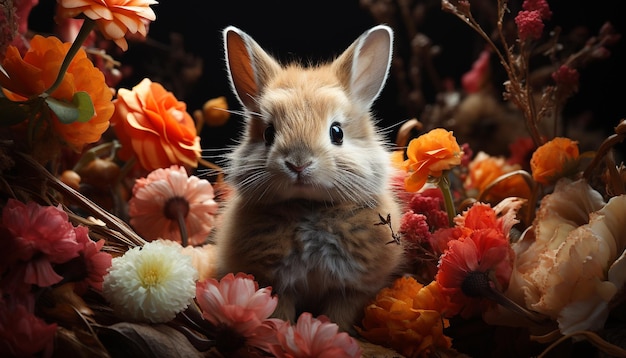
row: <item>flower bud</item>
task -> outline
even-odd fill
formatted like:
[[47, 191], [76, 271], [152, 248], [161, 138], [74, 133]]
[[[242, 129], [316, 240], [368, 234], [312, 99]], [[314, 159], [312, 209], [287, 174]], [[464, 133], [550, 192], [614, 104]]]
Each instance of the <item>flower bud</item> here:
[[228, 105], [225, 96], [221, 96], [209, 100], [204, 104], [202, 109], [204, 120], [207, 125], [215, 127], [224, 125], [230, 117], [230, 113], [228, 111]]

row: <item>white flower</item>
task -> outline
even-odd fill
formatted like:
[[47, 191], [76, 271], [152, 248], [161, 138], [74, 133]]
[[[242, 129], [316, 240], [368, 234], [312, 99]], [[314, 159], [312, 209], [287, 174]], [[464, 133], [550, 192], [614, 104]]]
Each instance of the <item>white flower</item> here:
[[146, 243], [143, 247], [137, 247], [130, 249], [122, 256], [113, 259], [111, 267], [103, 282], [103, 295], [110, 302], [116, 313], [121, 317], [132, 320], [157, 323], [170, 321], [178, 313], [186, 309], [193, 300], [195, 296], [198, 272], [192, 264], [191, 257], [181, 253], [182, 247], [177, 243], [170, 241], [158, 240]]
[[604, 203], [601, 196], [583, 180], [572, 182], [562, 179], [556, 186], [554, 193], [543, 198], [534, 224], [513, 247], [517, 257], [507, 295], [530, 309], [541, 313], [557, 321], [562, 334], [567, 334], [581, 330], [597, 330], [603, 326], [608, 316], [610, 302], [626, 282], [624, 271], [626, 264], [626, 228], [623, 224], [626, 220], [626, 195], [613, 197], [608, 203]]

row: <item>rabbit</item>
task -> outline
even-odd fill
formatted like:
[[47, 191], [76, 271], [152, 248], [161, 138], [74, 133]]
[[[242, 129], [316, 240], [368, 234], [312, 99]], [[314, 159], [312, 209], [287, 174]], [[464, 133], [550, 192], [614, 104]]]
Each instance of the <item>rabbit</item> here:
[[273, 317], [294, 322], [301, 312], [326, 316], [342, 330], [354, 334], [354, 327], [366, 306], [379, 290], [389, 284], [403, 265], [404, 248], [393, 239], [401, 213], [390, 186], [390, 178], [393, 171], [388, 150], [371, 114], [371, 106], [383, 88], [391, 62], [393, 34], [389, 26], [379, 25], [367, 31], [333, 61], [317, 65], [288, 64], [284, 66], [266, 52], [248, 35], [236, 27], [230, 26], [223, 31], [227, 72], [233, 92], [243, 107], [245, 126], [241, 138], [230, 153], [224, 169], [225, 177], [233, 192], [222, 213], [221, 225], [216, 234], [217, 276], [240, 272], [252, 274], [260, 286], [270, 286], [279, 299]]

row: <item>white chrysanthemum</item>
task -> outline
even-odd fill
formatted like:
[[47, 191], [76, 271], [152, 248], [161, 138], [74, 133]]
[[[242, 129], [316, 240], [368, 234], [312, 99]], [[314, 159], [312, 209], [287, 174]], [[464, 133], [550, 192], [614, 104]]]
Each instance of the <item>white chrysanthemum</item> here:
[[111, 304], [117, 315], [126, 319], [156, 323], [171, 321], [176, 314], [187, 308], [194, 298], [196, 290], [197, 271], [192, 264], [192, 258], [181, 253], [182, 248], [179, 244], [169, 241], [156, 240], [147, 243], [142, 247], [137, 247], [130, 249], [122, 256], [113, 259], [111, 267], [103, 282], [103, 295]]

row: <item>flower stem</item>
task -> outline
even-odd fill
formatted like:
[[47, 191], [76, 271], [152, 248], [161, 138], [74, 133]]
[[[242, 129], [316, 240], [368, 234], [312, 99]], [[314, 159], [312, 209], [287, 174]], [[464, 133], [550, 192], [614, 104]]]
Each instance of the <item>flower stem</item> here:
[[55, 81], [50, 88], [47, 89], [44, 93], [45, 95], [49, 95], [55, 91], [60, 85], [73, 59], [89, 35], [96, 25], [95, 21], [89, 18], [85, 18], [85, 19], [76, 38], [72, 44], [66, 55], [60, 68], [59, 72]]
[[180, 210], [177, 213], [176, 217], [178, 225], [180, 230], [182, 247], [186, 247], [188, 244], [188, 234], [186, 226], [185, 219], [186, 213]]
[[456, 211], [454, 203], [452, 196], [452, 192], [451, 192], [449, 180], [447, 176], [447, 171], [444, 171], [442, 175], [437, 182], [437, 185], [440, 189], [443, 195], [445, 208], [448, 216], [450, 228], [454, 226], [454, 218], [456, 215]]

